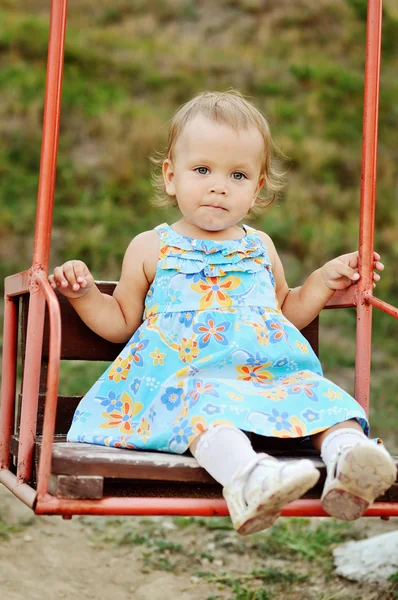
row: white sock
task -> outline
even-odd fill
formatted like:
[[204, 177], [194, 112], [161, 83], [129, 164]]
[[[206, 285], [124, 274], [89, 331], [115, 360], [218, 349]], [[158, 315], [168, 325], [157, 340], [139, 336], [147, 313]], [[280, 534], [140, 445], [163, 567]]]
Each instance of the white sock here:
[[256, 455], [247, 436], [237, 428], [226, 425], [219, 425], [208, 428], [201, 436], [195, 450], [194, 455], [199, 464], [217, 481], [224, 487], [229, 483], [235, 473], [251, 461]]
[[364, 433], [354, 428], [343, 428], [341, 429], [337, 429], [330, 433], [324, 440], [321, 447], [321, 457], [328, 470], [333, 463], [334, 465], [335, 458], [339, 450], [344, 446], [352, 446], [360, 442], [368, 441], [368, 439]]
[[[242, 469], [258, 455], [253, 449], [249, 440], [245, 434], [237, 428], [225, 425], [211, 427], [203, 433], [193, 454], [200, 465], [217, 481], [224, 487], [230, 482], [234, 475]], [[270, 457], [269, 465], [263, 462], [255, 467], [249, 476], [245, 490], [245, 498], [250, 498], [252, 490], [265, 483], [269, 475], [275, 475], [275, 461]], [[283, 477], [289, 477], [301, 469], [308, 470], [313, 465], [307, 460], [302, 460], [301, 465], [293, 464], [286, 464], [283, 473]]]

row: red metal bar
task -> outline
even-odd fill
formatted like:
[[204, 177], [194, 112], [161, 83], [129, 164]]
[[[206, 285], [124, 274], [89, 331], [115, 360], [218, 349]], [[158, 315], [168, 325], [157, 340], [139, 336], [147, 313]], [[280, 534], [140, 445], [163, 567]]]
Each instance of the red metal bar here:
[[368, 414], [369, 403], [371, 348], [372, 305], [365, 301], [365, 296], [371, 295], [373, 290], [373, 263], [374, 241], [375, 197], [377, 153], [379, 91], [382, 12], [382, 0], [368, 0], [364, 94], [362, 162], [360, 214], [359, 253], [359, 271], [361, 276], [358, 283], [356, 351], [355, 384], [355, 397]]
[[[35, 514], [81, 515], [85, 514], [98, 515], [178, 515], [207, 516], [228, 516], [228, 510], [224, 499], [219, 499], [155, 498], [104, 498], [100, 500], [62, 500], [48, 495], [38, 499], [35, 509]], [[322, 508], [319, 500], [297, 500], [284, 508], [281, 516], [329, 516]], [[398, 516], [398, 503], [385, 503], [379, 502], [369, 507], [364, 516]]]
[[36, 498], [36, 492], [33, 488], [28, 485], [24, 483], [19, 482], [15, 474], [7, 469], [2, 469], [4, 470], [0, 470], [0, 483], [4, 484], [13, 494], [23, 502], [30, 508], [34, 509], [35, 502]]
[[45, 311], [45, 301], [43, 295], [37, 289], [31, 292], [27, 327], [25, 360], [22, 387], [22, 398], [18, 453], [17, 474], [20, 481], [28, 482], [31, 477], [33, 465], [33, 459], [36, 430], [41, 364], [43, 334]]
[[3, 341], [2, 378], [0, 416], [0, 469], [8, 469], [10, 462], [10, 440], [14, 427], [14, 412], [16, 385], [17, 340], [18, 315], [17, 302], [5, 294]]
[[372, 295], [370, 295], [366, 298], [366, 302], [379, 309], [394, 317], [394, 318], [398, 318], [398, 308], [395, 307], [377, 298]]
[[31, 477], [33, 461], [34, 441], [36, 428], [44, 318], [45, 300], [37, 285], [35, 277], [39, 272], [47, 276], [50, 249], [50, 245], [59, 130], [66, 18], [68, 0], [52, 0], [51, 7], [46, 86], [44, 109], [43, 128], [36, 223], [34, 246], [30, 285], [31, 298], [29, 308], [25, 365], [22, 392], [22, 402], [20, 436], [17, 473], [19, 480], [28, 481]]
[[49, 480], [51, 472], [52, 449], [55, 426], [56, 413], [58, 396], [58, 384], [60, 367], [61, 345], [61, 319], [59, 303], [54, 291], [43, 274], [38, 274], [36, 279], [43, 291], [46, 299], [49, 313], [50, 331], [49, 359], [48, 368], [46, 397], [43, 430], [43, 436], [38, 474], [37, 495], [43, 495], [47, 493]]
[[30, 273], [28, 270], [15, 274], [11, 275], [5, 278], [5, 291], [6, 295], [10, 297], [20, 295], [29, 292], [29, 285]]
[[68, 0], [52, 0], [51, 7], [46, 86], [44, 109], [42, 146], [38, 192], [38, 202], [36, 218], [36, 225], [33, 256], [33, 266], [39, 265], [47, 274], [50, 249], [52, 218], [57, 158], [62, 88], [63, 63], [66, 23], [66, 17]]

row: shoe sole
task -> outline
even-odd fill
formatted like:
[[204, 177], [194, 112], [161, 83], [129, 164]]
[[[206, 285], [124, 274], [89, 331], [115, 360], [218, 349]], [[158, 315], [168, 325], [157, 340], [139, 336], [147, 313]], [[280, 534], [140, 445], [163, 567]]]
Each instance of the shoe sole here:
[[302, 474], [299, 479], [296, 477], [288, 479], [282, 483], [280, 488], [271, 495], [266, 497], [263, 502], [259, 503], [252, 517], [246, 520], [237, 530], [240, 535], [247, 535], [259, 532], [268, 528], [275, 522], [280, 515], [283, 508], [291, 502], [300, 498], [310, 489], [316, 484], [320, 476], [318, 471], [314, 466], [314, 469]]
[[[383, 459], [379, 452], [375, 453], [375, 448], [361, 444], [353, 447], [343, 459], [339, 469], [337, 479], [325, 484], [325, 489], [321, 499], [322, 508], [331, 516], [341, 520], [351, 521], [361, 517], [371, 503], [393, 485], [396, 479], [396, 468], [392, 460], [387, 456]], [[366, 478], [366, 469], [374, 469], [374, 481], [365, 486], [365, 480], [353, 479], [352, 474], [352, 464], [359, 466], [363, 465], [364, 473]]]

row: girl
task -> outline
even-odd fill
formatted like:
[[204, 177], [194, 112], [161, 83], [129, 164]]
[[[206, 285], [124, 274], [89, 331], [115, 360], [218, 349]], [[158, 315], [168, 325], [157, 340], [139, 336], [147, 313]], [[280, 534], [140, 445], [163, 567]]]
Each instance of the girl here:
[[[348, 521], [360, 517], [371, 502], [393, 484], [397, 470], [386, 449], [368, 440], [368, 421], [362, 408], [351, 396], [322, 376], [321, 364], [299, 331], [315, 318], [336, 290], [345, 289], [359, 280], [357, 251], [336, 258], [311, 274], [302, 287], [289, 290], [279, 256], [269, 235], [239, 223], [251, 211], [267, 205], [261, 191], [273, 196], [281, 186], [271, 158], [272, 141], [268, 125], [263, 115], [238, 92], [202, 93], [180, 108], [172, 121], [166, 154], [160, 161], [167, 200], [180, 208], [181, 218], [170, 226], [165, 223], [135, 237], [126, 250], [120, 280], [111, 297], [100, 293], [87, 266], [79, 260], [68, 261], [49, 277], [50, 284], [67, 297], [85, 323], [98, 334], [113, 342], [128, 342], [123, 351], [87, 393], [76, 411], [67, 440], [129, 448], [182, 453], [189, 448], [199, 463], [221, 484], [234, 526], [243, 535], [270, 527], [286, 504], [302, 496], [320, 477], [311, 460], [279, 461], [266, 454], [256, 454], [244, 432], [280, 438], [309, 436], [327, 466], [327, 477], [321, 505], [331, 515]], [[379, 255], [374, 253], [374, 269], [383, 270]]]

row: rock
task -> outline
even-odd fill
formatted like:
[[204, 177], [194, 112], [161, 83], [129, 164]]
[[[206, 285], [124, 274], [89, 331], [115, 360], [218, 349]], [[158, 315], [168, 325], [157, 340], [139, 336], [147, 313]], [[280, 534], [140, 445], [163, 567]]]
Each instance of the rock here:
[[337, 574], [351, 580], [356, 581], [377, 583], [387, 581], [392, 574], [398, 571], [398, 530], [360, 541], [352, 541], [335, 548], [333, 552], [335, 565]]

